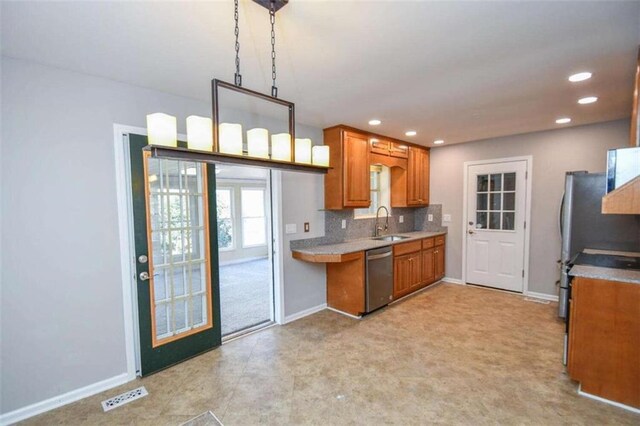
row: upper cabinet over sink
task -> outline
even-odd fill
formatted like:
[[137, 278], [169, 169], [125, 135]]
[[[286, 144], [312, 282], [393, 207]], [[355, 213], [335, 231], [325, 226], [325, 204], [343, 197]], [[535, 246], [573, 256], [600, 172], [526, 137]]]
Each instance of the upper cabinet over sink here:
[[368, 208], [371, 204], [371, 165], [383, 165], [390, 168], [390, 207], [421, 207], [429, 204], [429, 149], [391, 138], [342, 125], [324, 129], [324, 144], [330, 146], [332, 168], [325, 176], [325, 209], [334, 210], [352, 208]]
[[362, 208], [367, 208], [370, 204], [370, 185], [369, 178], [370, 174], [369, 145], [369, 139], [366, 134], [361, 134], [353, 131], [349, 131], [339, 128], [330, 128], [324, 130], [324, 144], [330, 146], [330, 163], [332, 167], [325, 176], [325, 209]]

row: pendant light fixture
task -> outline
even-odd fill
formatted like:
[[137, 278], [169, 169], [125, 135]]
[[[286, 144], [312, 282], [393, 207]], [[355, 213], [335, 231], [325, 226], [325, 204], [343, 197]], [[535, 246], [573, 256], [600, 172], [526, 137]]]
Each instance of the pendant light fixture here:
[[[233, 84], [216, 79], [212, 79], [212, 105], [213, 119], [191, 116], [187, 120], [188, 147], [176, 146], [175, 139], [175, 118], [164, 114], [152, 114], [148, 116], [149, 147], [144, 148], [150, 151], [153, 157], [157, 157], [216, 163], [231, 163], [307, 172], [326, 173], [329, 167], [329, 146], [314, 146], [310, 138], [296, 138], [295, 129], [295, 107], [293, 103], [280, 99], [278, 95], [276, 61], [276, 39], [275, 26], [276, 12], [287, 4], [289, 0], [252, 0], [256, 3], [268, 9], [271, 31], [270, 35], [271, 51], [271, 76], [272, 82], [270, 95], [243, 88], [240, 68], [239, 13], [238, 0], [234, 0], [235, 70]], [[255, 118], [255, 111], [224, 112], [224, 120], [221, 120], [221, 104], [228, 100], [229, 95], [250, 99], [252, 103], [259, 102], [269, 105], [265, 109], [270, 111], [275, 107], [281, 107], [288, 119], [276, 124], [271, 116]], [[156, 122], [163, 123], [162, 132], [154, 127]]]

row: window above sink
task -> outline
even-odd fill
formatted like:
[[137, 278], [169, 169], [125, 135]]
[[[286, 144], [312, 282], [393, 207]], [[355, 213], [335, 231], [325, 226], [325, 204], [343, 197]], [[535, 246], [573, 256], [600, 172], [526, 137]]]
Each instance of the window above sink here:
[[376, 212], [380, 206], [390, 207], [390, 170], [388, 166], [376, 164], [370, 166], [370, 173], [371, 203], [369, 208], [354, 209], [354, 219], [360, 219], [375, 218]]

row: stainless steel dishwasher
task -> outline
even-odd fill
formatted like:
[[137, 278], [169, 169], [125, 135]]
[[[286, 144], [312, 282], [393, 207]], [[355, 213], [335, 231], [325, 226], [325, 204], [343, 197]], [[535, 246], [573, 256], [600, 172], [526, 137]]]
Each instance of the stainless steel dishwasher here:
[[386, 305], [392, 301], [393, 295], [393, 254], [391, 246], [366, 251], [366, 296], [365, 294], [366, 304], [365, 309], [367, 313]]

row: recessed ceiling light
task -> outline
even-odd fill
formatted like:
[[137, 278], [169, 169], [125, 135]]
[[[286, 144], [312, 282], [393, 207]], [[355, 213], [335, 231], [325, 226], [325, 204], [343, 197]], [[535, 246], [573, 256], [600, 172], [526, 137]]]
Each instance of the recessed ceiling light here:
[[589, 96], [591, 97], [587, 97], [579, 99], [578, 102], [580, 104], [590, 104], [595, 102], [599, 99], [598, 98], [594, 96]]
[[439, 145], [440, 144], [444, 144], [444, 140], [436, 140], [432, 143]]
[[405, 135], [408, 136], [413, 136], [417, 135], [417, 132], [413, 130], [412, 130], [405, 132]]
[[373, 119], [368, 122], [369, 125], [376, 126], [381, 124], [381, 120], [377, 119]]
[[588, 72], [580, 72], [569, 76], [568, 80], [572, 82], [578, 82], [582, 81], [587, 80], [592, 77], [592, 73]]
[[566, 124], [570, 122], [571, 122], [571, 118], [566, 117], [564, 118], [560, 118], [555, 121], [558, 124]]

